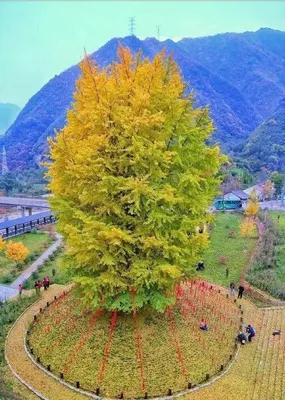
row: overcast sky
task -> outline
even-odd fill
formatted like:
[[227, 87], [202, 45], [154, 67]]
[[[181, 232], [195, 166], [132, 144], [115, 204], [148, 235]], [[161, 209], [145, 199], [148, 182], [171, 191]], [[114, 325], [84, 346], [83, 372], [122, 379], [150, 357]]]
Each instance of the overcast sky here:
[[285, 30], [285, 2], [281, 1], [174, 1], [100, 1], [29, 1], [0, 1], [0, 102], [11, 102], [23, 107], [30, 97], [34, 94], [52, 77], [82, 59], [85, 47], [88, 53], [93, 52], [113, 37], [122, 37], [128, 35], [128, 29], [129, 17], [134, 16], [136, 20], [136, 35], [141, 38], [149, 36], [156, 36], [156, 25], [161, 25], [161, 39], [170, 38], [174, 40], [178, 40], [183, 37], [193, 37], [211, 35], [218, 33], [231, 32], [256, 31], [261, 27], [269, 27], [274, 29]]

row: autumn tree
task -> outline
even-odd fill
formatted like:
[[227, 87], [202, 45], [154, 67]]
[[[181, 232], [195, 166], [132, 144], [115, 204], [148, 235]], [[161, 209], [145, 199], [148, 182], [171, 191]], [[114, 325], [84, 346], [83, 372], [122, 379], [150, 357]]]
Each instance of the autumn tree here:
[[174, 302], [174, 284], [193, 276], [194, 266], [199, 260], [202, 249], [207, 245], [207, 233], [196, 231], [197, 226], [203, 226], [210, 218], [206, 211], [213, 200], [219, 180], [216, 175], [223, 160], [218, 146], [209, 147], [206, 143], [213, 131], [213, 123], [209, 117], [207, 108], [193, 108], [193, 95], [184, 96], [185, 85], [182, 80], [177, 66], [172, 59], [160, 53], [151, 61], [142, 58], [140, 52], [133, 57], [127, 48], [118, 47], [118, 61], [102, 71], [86, 57], [80, 66], [82, 73], [76, 85], [75, 102], [67, 114], [67, 123], [51, 143], [51, 162], [49, 166], [50, 188], [54, 194], [51, 203], [59, 218], [59, 228], [69, 248], [64, 263], [71, 272], [83, 299], [97, 307], [130, 311], [135, 303], [137, 307], [149, 306], [161, 311]]
[[245, 210], [245, 212], [246, 216], [254, 218], [257, 214], [259, 210], [259, 203], [257, 194], [255, 190], [253, 190], [250, 195], [247, 206]]
[[28, 249], [26, 248], [22, 242], [16, 242], [8, 241], [7, 245], [6, 246], [5, 254], [6, 258], [11, 259], [17, 262], [21, 262], [25, 260], [27, 257], [29, 253]]
[[5, 245], [5, 243], [3, 239], [2, 235], [0, 235], [0, 252], [4, 249]]
[[273, 183], [269, 180], [267, 180], [264, 185], [263, 190], [263, 194], [262, 192], [264, 199], [268, 199], [272, 198], [272, 196], [275, 190], [274, 187]]
[[240, 226], [240, 235], [243, 237], [251, 237], [255, 230], [255, 223], [252, 219], [248, 218], [245, 218], [242, 222]]

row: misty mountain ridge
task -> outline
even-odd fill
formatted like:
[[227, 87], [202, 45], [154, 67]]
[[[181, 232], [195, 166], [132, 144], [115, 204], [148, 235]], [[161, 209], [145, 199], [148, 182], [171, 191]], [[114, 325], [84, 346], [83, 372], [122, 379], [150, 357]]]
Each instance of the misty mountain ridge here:
[[[176, 42], [169, 39], [161, 42], [154, 38], [148, 38], [141, 40], [134, 36], [112, 39], [89, 57], [104, 68], [117, 58], [118, 44], [129, 47], [133, 53], [142, 50], [144, 56], [151, 58], [157, 53], [163, 50], [172, 55], [179, 66], [184, 79], [189, 85], [189, 90], [194, 90], [197, 106], [209, 105], [216, 128], [213, 139], [221, 144], [222, 149], [227, 152], [234, 152], [241, 149], [255, 129], [273, 114], [285, 96], [285, 32], [264, 28], [256, 32], [228, 33], [198, 38], [186, 38]], [[34, 166], [40, 161], [48, 150], [46, 138], [65, 125], [66, 110], [71, 107], [76, 81], [80, 74], [80, 68], [76, 65], [69, 68], [53, 78], [38, 92], [31, 98], [0, 142], [6, 145], [9, 168], [22, 168]]]
[[8, 103], [0, 103], [0, 135], [3, 135], [10, 126], [15, 120], [20, 111], [20, 107], [14, 104]]

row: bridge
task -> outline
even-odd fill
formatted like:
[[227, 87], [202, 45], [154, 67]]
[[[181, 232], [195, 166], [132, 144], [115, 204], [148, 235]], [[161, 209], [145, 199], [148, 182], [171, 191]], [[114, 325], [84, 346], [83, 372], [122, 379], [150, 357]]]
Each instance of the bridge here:
[[46, 211], [39, 213], [33, 215], [6, 221], [0, 223], [0, 234], [2, 237], [4, 239], [26, 233], [31, 232], [32, 229], [42, 225], [52, 224], [56, 222], [56, 218], [51, 211]]
[[0, 196], [0, 206], [17, 207], [21, 207], [22, 215], [24, 218], [25, 214], [25, 210], [28, 210], [28, 214], [32, 216], [32, 209], [35, 208], [49, 209], [49, 203], [47, 200], [40, 198], [32, 198], [10, 197], [6, 197]]

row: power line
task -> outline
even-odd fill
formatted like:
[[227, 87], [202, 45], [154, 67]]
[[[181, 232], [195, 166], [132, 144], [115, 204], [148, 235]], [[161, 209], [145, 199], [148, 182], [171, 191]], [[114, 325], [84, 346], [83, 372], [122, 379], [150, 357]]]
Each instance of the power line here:
[[135, 34], [135, 27], [136, 23], [135, 21], [135, 17], [130, 17], [129, 20], [129, 31], [131, 36], [134, 36]]
[[157, 35], [157, 40], [160, 40], [161, 26], [162, 25], [156, 25]]

